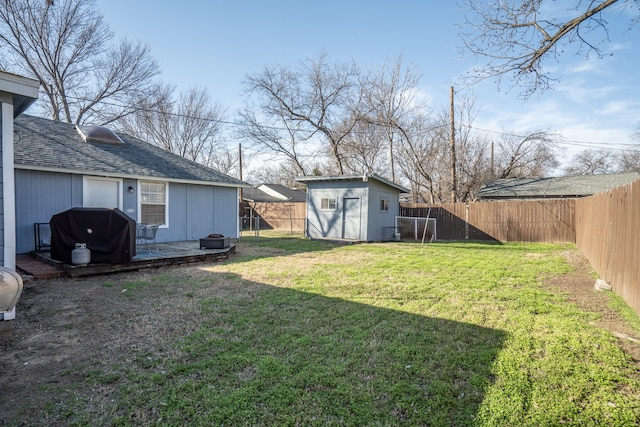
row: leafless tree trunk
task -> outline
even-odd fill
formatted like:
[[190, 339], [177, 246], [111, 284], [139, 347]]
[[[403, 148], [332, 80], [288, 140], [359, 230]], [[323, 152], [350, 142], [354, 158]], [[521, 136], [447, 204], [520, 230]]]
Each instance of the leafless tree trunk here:
[[94, 0], [59, 0], [54, 3], [37, 0], [0, 0], [0, 50], [5, 58], [5, 66], [18, 73], [33, 77], [40, 82], [46, 104], [43, 108], [53, 119], [79, 124], [87, 122], [94, 124], [110, 123], [135, 111], [132, 99], [138, 98], [147, 91], [152, 78], [158, 73], [158, 66], [151, 57], [148, 46], [123, 41], [114, 47], [108, 45], [112, 35], [107, 24], [97, 10]]
[[[464, 50], [485, 59], [486, 63], [474, 69], [470, 76], [472, 82], [489, 78], [513, 75], [512, 86], [523, 88], [523, 93], [526, 97], [537, 91], [545, 91], [555, 80], [543, 67], [545, 60], [559, 58], [570, 44], [576, 44], [578, 54], [603, 56], [603, 52], [599, 46], [601, 41], [608, 38], [608, 26], [602, 12], [612, 9], [614, 5], [629, 9], [633, 12], [632, 24], [636, 23], [639, 18], [637, 11], [633, 10], [637, 5], [637, 0], [575, 0], [572, 8], [575, 12], [573, 18], [564, 21], [546, 13], [544, 0], [492, 1], [464, 0], [471, 12], [461, 30], [460, 35], [464, 44]], [[600, 40], [592, 40], [596, 30], [600, 30]]]

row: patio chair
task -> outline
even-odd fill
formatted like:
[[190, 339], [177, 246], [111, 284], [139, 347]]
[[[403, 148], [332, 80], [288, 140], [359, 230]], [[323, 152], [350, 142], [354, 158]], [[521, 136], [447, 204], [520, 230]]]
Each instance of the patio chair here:
[[150, 253], [154, 252], [149, 248], [149, 242], [151, 242], [155, 245], [155, 249], [158, 254], [159, 252], [157, 245], [156, 236], [159, 226], [159, 224], [147, 224], [141, 223], [136, 225], [136, 241], [140, 242], [145, 244], [148, 252]]

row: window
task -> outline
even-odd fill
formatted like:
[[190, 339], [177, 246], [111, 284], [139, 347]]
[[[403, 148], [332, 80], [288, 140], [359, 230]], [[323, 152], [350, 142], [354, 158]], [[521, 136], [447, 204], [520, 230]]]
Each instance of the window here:
[[167, 183], [147, 182], [140, 182], [140, 223], [167, 225], [168, 221], [167, 220]]
[[331, 210], [335, 211], [337, 207], [336, 199], [332, 198], [322, 198], [321, 201], [321, 210]]
[[384, 212], [388, 212], [389, 210], [389, 199], [387, 198], [381, 198], [380, 201], [380, 211]]
[[116, 208], [122, 208], [122, 180], [118, 179], [103, 178], [97, 177], [83, 176], [83, 207]]

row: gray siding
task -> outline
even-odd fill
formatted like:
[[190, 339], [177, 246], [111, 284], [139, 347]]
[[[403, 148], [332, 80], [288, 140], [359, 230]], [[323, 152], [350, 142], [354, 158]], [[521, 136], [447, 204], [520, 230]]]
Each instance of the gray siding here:
[[[368, 203], [368, 192], [367, 183], [361, 181], [347, 182], [325, 182], [308, 182], [308, 189], [307, 220], [307, 231], [308, 237], [315, 238], [328, 238], [339, 239], [343, 238], [343, 211], [345, 198], [360, 198], [361, 212], [366, 212]], [[337, 206], [335, 211], [321, 210], [321, 198], [335, 198]], [[359, 223], [360, 233], [360, 240], [367, 240], [366, 234], [368, 223], [366, 215], [362, 215]]]
[[[237, 239], [237, 226], [238, 208], [236, 188], [169, 183], [169, 227], [160, 229], [157, 236], [159, 242], [194, 240], [212, 233], [219, 233]], [[33, 224], [37, 222], [48, 223], [53, 215], [71, 208], [83, 206], [82, 199], [83, 179], [81, 175], [21, 170], [16, 169], [16, 210], [17, 254], [27, 253], [35, 249]], [[137, 220], [137, 181], [132, 179], [123, 179], [123, 211], [133, 218]], [[46, 240], [50, 237], [47, 231], [43, 236]], [[132, 192], [127, 191], [129, 186], [133, 188]]]
[[[122, 209], [127, 215], [137, 221], [138, 210], [137, 201], [137, 180], [133, 179], [123, 179], [122, 189], [123, 197], [123, 205]], [[132, 191], [129, 191], [129, 187], [131, 187]]]
[[158, 233], [158, 241], [178, 241], [195, 240], [213, 233], [221, 234], [237, 239], [238, 204], [236, 188], [171, 183], [169, 187], [169, 227], [160, 229]]
[[2, 130], [3, 126], [3, 115], [1, 112], [2, 106], [2, 102], [0, 102], [0, 266], [5, 266], [4, 253], [4, 241], [5, 243], [4, 234], [5, 233], [4, 226], [4, 202], [3, 198], [4, 190], [2, 159], [4, 154], [3, 151], [3, 134]]
[[[394, 189], [386, 185], [370, 180], [366, 182], [359, 180], [350, 181], [341, 180], [337, 181], [329, 181], [307, 182], [308, 192], [307, 217], [307, 236], [311, 238], [319, 238], [340, 239], [345, 238], [364, 241], [377, 241], [383, 239], [383, 228], [395, 226], [395, 217], [399, 215], [399, 193]], [[358, 214], [345, 215], [344, 209], [347, 198], [358, 198], [360, 202], [350, 204], [359, 211], [359, 224], [354, 224], [353, 221], [358, 221]], [[322, 198], [335, 198], [337, 205], [335, 211], [321, 210], [321, 202]], [[380, 205], [382, 197], [389, 200], [389, 211], [381, 211]], [[359, 228], [359, 238], [353, 237], [353, 231]], [[342, 221], [346, 218], [352, 223], [346, 224]]]
[[[368, 229], [367, 233], [368, 241], [378, 241], [383, 239], [382, 229], [386, 227], [394, 227], [395, 223], [395, 217], [399, 215], [399, 193], [388, 186], [375, 182], [370, 182], [369, 189]], [[380, 209], [381, 199], [384, 198], [389, 201], [389, 211], [383, 211]]]
[[239, 207], [238, 190], [235, 188], [221, 187], [217, 187], [214, 198], [214, 207], [215, 213], [214, 217], [213, 230], [209, 230], [207, 234], [218, 233], [234, 238], [238, 238], [238, 229]]
[[[15, 170], [16, 204], [16, 254], [27, 253], [35, 249], [33, 223], [48, 223], [53, 215], [73, 207], [82, 206], [82, 177], [77, 178], [70, 174], [53, 173], [47, 172]], [[43, 237], [48, 241], [49, 236], [48, 231]]]

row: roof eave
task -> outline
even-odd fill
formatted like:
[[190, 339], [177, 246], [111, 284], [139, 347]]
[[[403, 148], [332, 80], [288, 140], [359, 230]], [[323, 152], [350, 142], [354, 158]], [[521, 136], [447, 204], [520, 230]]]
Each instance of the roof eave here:
[[214, 186], [222, 187], [243, 188], [251, 188], [252, 186], [246, 183], [226, 183], [217, 181], [197, 180], [191, 180], [166, 177], [157, 177], [149, 176], [107, 172], [58, 168], [28, 165], [19, 164], [15, 164], [14, 169], [59, 173], [64, 173], [112, 178], [131, 179], [153, 181], [157, 181]]
[[310, 182], [333, 181], [350, 181], [361, 180], [366, 183], [370, 179], [372, 179], [396, 189], [402, 193], [408, 193], [411, 191], [400, 185], [390, 181], [386, 179], [375, 174], [365, 174], [363, 175], [350, 175], [328, 176], [311, 176], [299, 177], [295, 178], [295, 181], [303, 183]]
[[38, 80], [33, 79], [2, 71], [0, 71], [0, 91], [12, 94], [12, 102], [14, 110], [14, 118], [18, 116], [23, 112], [38, 99], [38, 91], [40, 84]]

